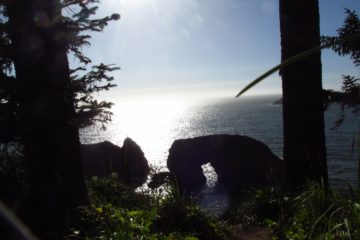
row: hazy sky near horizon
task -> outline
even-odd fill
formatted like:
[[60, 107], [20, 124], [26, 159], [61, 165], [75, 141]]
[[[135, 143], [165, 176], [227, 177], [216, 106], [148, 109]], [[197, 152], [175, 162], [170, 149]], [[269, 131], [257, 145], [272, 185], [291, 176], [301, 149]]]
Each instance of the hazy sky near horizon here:
[[[147, 95], [165, 95], [169, 97], [203, 96], [235, 96], [238, 91], [256, 77], [280, 62], [280, 42], [278, 0], [103, 0], [98, 12], [98, 16], [108, 15], [115, 12], [121, 14], [121, 20], [112, 23], [101, 33], [93, 34], [92, 46], [84, 50], [94, 63], [114, 63], [122, 69], [113, 73], [117, 87], [104, 95], [108, 97], [113, 97]], [[321, 33], [325, 35], [334, 35], [343, 22], [345, 16], [344, 7], [360, 12], [360, 0], [320, 0]], [[341, 74], [358, 72], [348, 58], [339, 57], [327, 49], [322, 53], [323, 71], [323, 82], [324, 88], [339, 89], [341, 82]], [[277, 72], [249, 92], [249, 94], [264, 94], [281, 93], [281, 81]]]

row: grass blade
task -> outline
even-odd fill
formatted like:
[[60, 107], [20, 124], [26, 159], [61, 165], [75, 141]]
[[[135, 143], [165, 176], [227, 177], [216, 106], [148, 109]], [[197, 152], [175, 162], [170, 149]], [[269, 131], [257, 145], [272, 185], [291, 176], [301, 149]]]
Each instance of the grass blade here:
[[323, 49], [328, 48], [332, 46], [341, 42], [348, 41], [360, 38], [360, 32], [349, 37], [340, 40], [334, 43], [321, 45], [307, 50], [302, 52], [287, 59], [278, 65], [272, 68], [254, 80], [243, 88], [236, 96], [236, 98], [240, 96], [250, 89], [251, 88], [266, 78], [280, 69], [281, 69], [292, 64], [304, 59], [310, 56]]

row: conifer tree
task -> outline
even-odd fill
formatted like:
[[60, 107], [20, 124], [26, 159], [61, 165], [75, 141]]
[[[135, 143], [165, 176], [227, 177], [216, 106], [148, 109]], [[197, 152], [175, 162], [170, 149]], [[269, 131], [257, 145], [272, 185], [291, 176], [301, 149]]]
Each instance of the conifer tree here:
[[[331, 44], [331, 47], [334, 52], [341, 56], [349, 56], [356, 68], [360, 67], [360, 40], [359, 36], [360, 32], [360, 19], [356, 12], [348, 9], [345, 9], [346, 18], [345, 18], [343, 26], [337, 29], [338, 36], [322, 36], [321, 40], [322, 44]], [[353, 113], [357, 115], [360, 113], [360, 76], [355, 76], [344, 74], [342, 77], [342, 84], [341, 91], [325, 90], [324, 95], [325, 104], [336, 103], [340, 104], [341, 110], [339, 117], [335, 123], [335, 127], [338, 127], [343, 121], [345, 117], [345, 108], [347, 107], [352, 108]]]
[[[45, 239], [56, 239], [66, 231], [67, 223], [73, 222], [76, 216], [77, 207], [88, 203], [82, 171], [78, 128], [96, 122], [107, 123], [112, 115], [109, 110], [111, 103], [98, 101], [92, 97], [93, 93], [113, 87], [112, 78], [108, 72], [118, 69], [111, 65], [102, 64], [90, 67], [91, 60], [83, 54], [82, 47], [90, 44], [90, 31], [101, 32], [109, 21], [120, 19], [116, 13], [109, 17], [95, 18], [97, 0], [80, 1], [76, 0], [13, 0], [0, 2], [1, 17], [0, 28], [0, 102], [1, 142], [19, 141], [24, 147], [25, 170], [28, 177], [30, 192], [22, 213], [24, 219], [38, 235]], [[81, 66], [73, 70], [69, 70], [68, 53], [79, 59]]]
[[[96, 18], [96, 12], [98, 8], [98, 0], [81, 1], [77, 0], [61, 0], [61, 6], [62, 10], [66, 15], [61, 17], [66, 27], [62, 34], [66, 36], [66, 48], [69, 55], [75, 57], [79, 62], [78, 67], [70, 70], [71, 83], [68, 90], [73, 92], [76, 114], [73, 120], [80, 128], [99, 123], [104, 127], [106, 123], [110, 122], [112, 114], [110, 110], [112, 103], [105, 101], [99, 101], [94, 98], [94, 93], [108, 90], [116, 85], [112, 83], [113, 79], [109, 72], [120, 69], [112, 64], [103, 64], [93, 65], [92, 60], [84, 54], [83, 49], [91, 45], [91, 32], [101, 32], [107, 26], [110, 21], [120, 19], [120, 14], [114, 14], [101, 18]], [[16, 48], [9, 38], [9, 26], [6, 6], [8, 1], [0, 2], [0, 142], [3, 143], [19, 140], [18, 113], [18, 100], [16, 94], [17, 80], [12, 58], [12, 49]]]

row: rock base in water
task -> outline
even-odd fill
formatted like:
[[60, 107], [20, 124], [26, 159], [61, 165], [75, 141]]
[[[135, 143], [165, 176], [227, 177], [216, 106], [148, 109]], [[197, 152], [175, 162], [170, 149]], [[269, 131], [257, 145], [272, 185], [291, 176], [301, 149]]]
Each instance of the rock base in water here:
[[246, 136], [236, 135], [211, 135], [187, 139], [181, 139], [174, 141], [169, 151], [169, 155], [167, 161], [167, 165], [170, 171], [176, 178], [176, 182], [180, 190], [186, 193], [199, 192], [206, 186], [206, 179], [203, 173], [201, 166], [208, 163], [212, 165], [217, 175], [218, 180], [216, 187], [219, 191], [223, 191], [232, 196], [237, 196], [244, 190], [269, 185], [279, 184], [282, 180], [285, 173], [284, 162], [274, 154], [271, 151], [265, 144], [261, 142]]
[[122, 148], [107, 141], [99, 143], [82, 145], [81, 147], [83, 167], [85, 177], [99, 176], [100, 177], [108, 176], [113, 173], [117, 173], [121, 182], [134, 188], [142, 185], [146, 180], [150, 170], [147, 159], [146, 159], [142, 150], [131, 138], [125, 138]]

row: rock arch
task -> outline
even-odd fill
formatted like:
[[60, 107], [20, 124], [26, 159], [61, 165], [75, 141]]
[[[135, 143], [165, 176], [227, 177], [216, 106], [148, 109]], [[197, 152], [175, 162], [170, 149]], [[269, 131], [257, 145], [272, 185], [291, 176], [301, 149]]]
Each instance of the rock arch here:
[[206, 185], [206, 179], [201, 168], [203, 164], [211, 163], [217, 175], [218, 180], [216, 187], [227, 192], [233, 196], [238, 195], [241, 191], [245, 189], [263, 186], [270, 183], [275, 183], [283, 179], [285, 172], [283, 161], [279, 158], [263, 143], [247, 136], [221, 134], [223, 135], [211, 135], [185, 139], [181, 139], [174, 141], [169, 151], [169, 155], [167, 161], [167, 166], [171, 174], [175, 176], [175, 180], [180, 190], [185, 193], [198, 192]]

